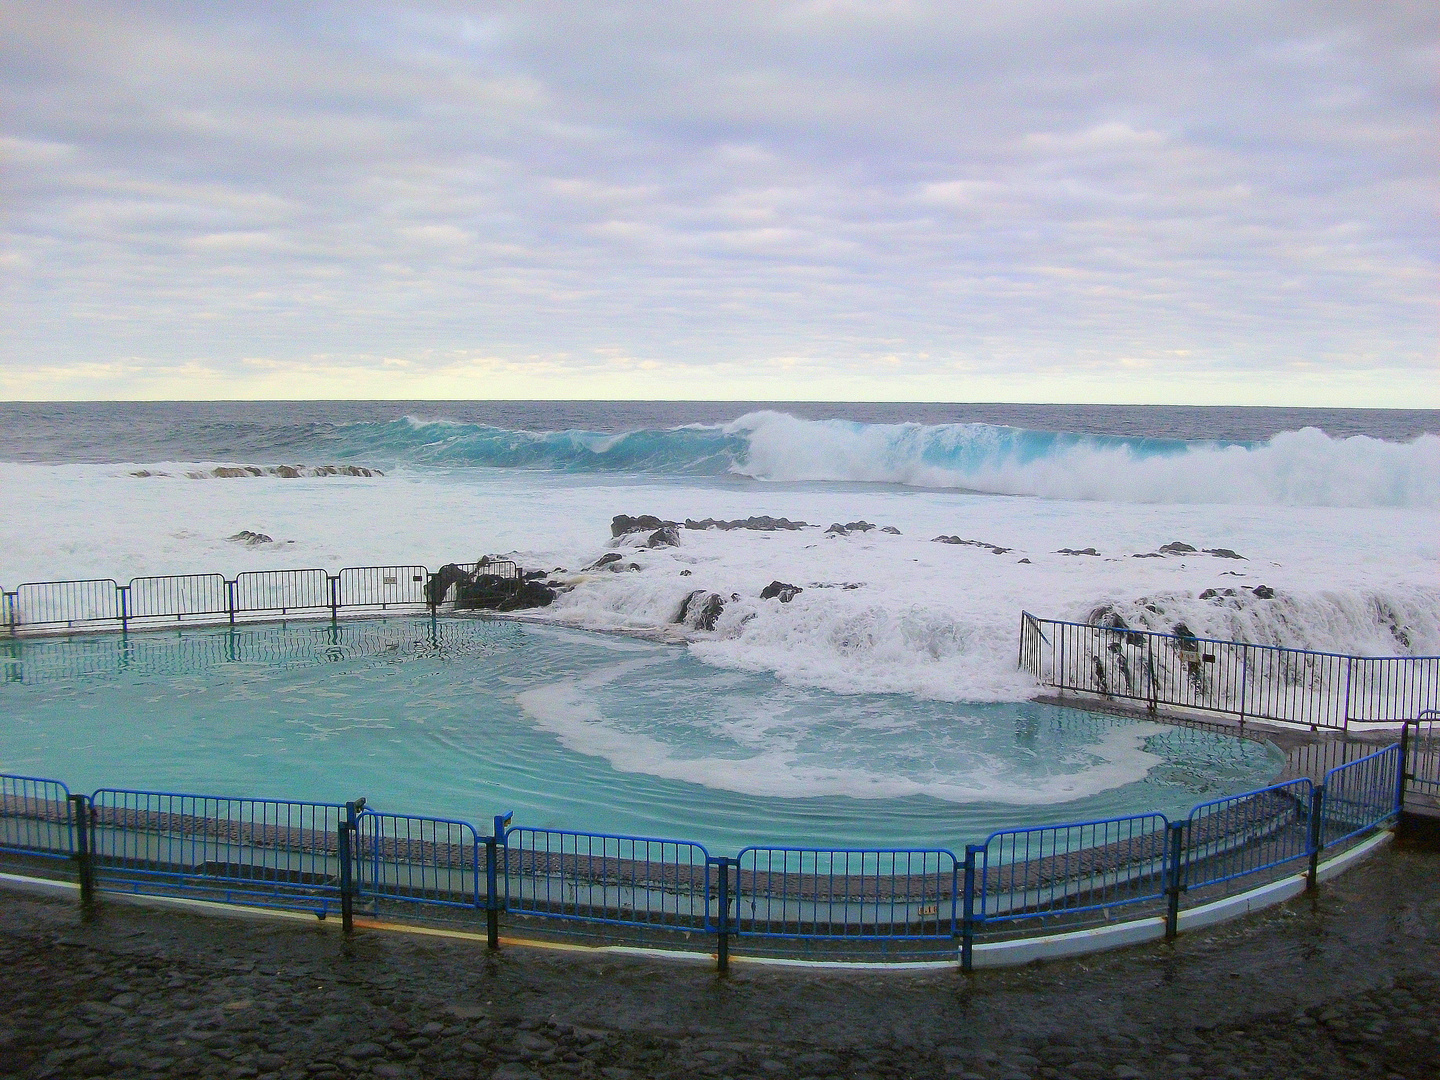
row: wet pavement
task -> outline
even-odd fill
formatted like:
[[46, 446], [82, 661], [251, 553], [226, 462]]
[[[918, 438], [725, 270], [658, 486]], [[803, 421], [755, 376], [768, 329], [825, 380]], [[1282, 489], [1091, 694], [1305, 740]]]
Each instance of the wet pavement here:
[[87, 922], [73, 902], [0, 890], [0, 959], [7, 989], [0, 1015], [0, 1077], [284, 1077], [288, 1078], [395, 1077], [518, 1080], [546, 1078], [957, 1077], [963, 1080], [1303, 1077], [1434, 1077], [1440, 1055], [1440, 855], [1390, 848], [1309, 896], [1262, 914], [1157, 945], [1007, 971], [902, 973], [776, 969], [738, 963], [725, 979], [705, 964], [511, 947], [491, 955], [477, 942], [361, 929], [347, 942], [333, 923], [245, 921], [103, 902]]

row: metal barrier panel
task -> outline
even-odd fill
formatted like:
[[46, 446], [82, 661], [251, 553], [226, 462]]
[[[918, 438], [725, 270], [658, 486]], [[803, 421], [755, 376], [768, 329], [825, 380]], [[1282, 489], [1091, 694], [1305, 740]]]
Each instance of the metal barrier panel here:
[[479, 839], [474, 828], [464, 821], [382, 813], [365, 810], [357, 820], [357, 847], [358, 885], [361, 895], [382, 899], [452, 907], [479, 908], [482, 897]]
[[21, 584], [16, 592], [13, 624], [21, 627], [49, 625], [73, 626], [80, 623], [118, 621], [122, 618], [118, 585], [112, 578], [32, 583]]
[[506, 910], [523, 914], [604, 923], [708, 930], [712, 925], [709, 853], [699, 844], [685, 841], [516, 827], [505, 832], [501, 866], [505, 880]]
[[375, 567], [354, 567], [342, 569], [338, 575], [337, 605], [343, 607], [359, 606], [385, 608], [398, 605], [424, 605], [428, 603], [426, 590], [429, 574], [424, 566], [379, 566]]
[[229, 611], [227, 581], [221, 574], [184, 575], [133, 578], [128, 585], [127, 616], [132, 619], [147, 618], [196, 616], [225, 614]]
[[1350, 763], [1331, 770], [1326, 774], [1320, 829], [1323, 846], [1338, 843], [1368, 831], [1398, 815], [1400, 809], [1401, 751], [1397, 743]]
[[817, 849], [748, 847], [737, 855], [736, 935], [802, 938], [895, 939], [950, 939], [956, 934], [957, 859], [946, 849]]
[[0, 628], [8, 630], [17, 620], [15, 594], [4, 589], [3, 585], [0, 585]]
[[1312, 831], [1313, 785], [1309, 778], [1299, 778], [1284, 783], [1200, 804], [1191, 809], [1186, 822], [1182, 880], [1186, 888], [1201, 888], [1280, 866], [1312, 854]]
[[974, 915], [977, 923], [1006, 922], [1045, 915], [1078, 913], [1162, 898], [1166, 890], [1168, 818], [1161, 814], [1146, 814], [1109, 819], [996, 831], [976, 848]]
[[1022, 612], [1020, 666], [1044, 685], [1147, 703], [1308, 725], [1314, 728], [1345, 729], [1350, 722], [1395, 722], [1440, 703], [1440, 657], [1358, 657], [1141, 630], [1038, 619]]
[[58, 780], [0, 773], [0, 852], [66, 860], [76, 853], [75, 820], [68, 787]]
[[1352, 661], [1349, 713], [1352, 720], [1363, 722], [1390, 722], [1416, 717], [1428, 708], [1440, 705], [1440, 657], [1356, 657]]
[[1405, 777], [1407, 795], [1413, 793], [1432, 799], [1440, 799], [1440, 711], [1429, 709], [1421, 713], [1419, 719], [1407, 722]]
[[93, 794], [92, 852], [96, 868], [108, 887], [120, 886], [137, 893], [171, 895], [179, 891], [219, 896], [226, 902], [324, 912], [340, 902], [338, 830], [346, 809], [339, 805], [101, 788]]
[[328, 573], [322, 569], [243, 572], [237, 575], [234, 584], [236, 612], [272, 612], [285, 613], [332, 607]]

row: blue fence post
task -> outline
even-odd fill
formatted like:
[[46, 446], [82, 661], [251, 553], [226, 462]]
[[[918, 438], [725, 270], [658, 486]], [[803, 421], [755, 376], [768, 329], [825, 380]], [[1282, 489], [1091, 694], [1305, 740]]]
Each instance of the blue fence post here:
[[[1401, 735], [1399, 745], [1399, 760], [1397, 770], [1395, 808], [1397, 816], [1404, 813], [1404, 800], [1407, 781], [1410, 777], [1407, 771], [1407, 764], [1409, 757], [1409, 725], [1411, 721], [1407, 720], [1402, 723]], [[1419, 733], [1417, 719], [1417, 738]]]
[[341, 901], [342, 929], [345, 934], [353, 933], [353, 884], [352, 861], [352, 834], [356, 828], [357, 803], [352, 801], [345, 804], [346, 817], [339, 823], [337, 841], [337, 854], [340, 864], [339, 870]]
[[116, 585], [120, 619], [122, 626], [122, 634], [128, 632], [130, 585]]
[[235, 625], [236, 607], [236, 596], [237, 580], [229, 580], [227, 579], [225, 583], [226, 587], [226, 599], [229, 624], [233, 627]]
[[339, 592], [339, 579], [338, 575], [327, 575], [329, 596], [329, 604], [333, 623], [338, 620]]
[[718, 887], [717, 951], [717, 969], [720, 974], [728, 973], [729, 961], [729, 937], [731, 932], [729, 916], [730, 894], [730, 858], [722, 856], [714, 860], [719, 872]]
[[1184, 836], [1188, 822], [1189, 821], [1167, 822], [1166, 867], [1166, 882], [1167, 902], [1165, 928], [1165, 940], [1174, 940], [1178, 934], [1178, 920], [1180, 897], [1182, 886], [1182, 862], [1184, 850]]
[[[487, 947], [491, 950], [499, 950], [499, 907], [497, 862], [501, 844], [505, 836], [505, 830], [513, 818], [513, 810], [493, 817], [493, 834], [486, 839], [487, 863], [487, 895], [486, 902], [487, 924]], [[508, 879], [508, 845], [506, 845], [507, 859], [507, 881]]]
[[961, 927], [961, 963], [962, 971], [969, 972], [973, 970], [973, 953], [975, 930], [974, 898], [976, 871], [976, 855], [980, 849], [979, 845], [969, 844], [966, 848], [964, 864], [964, 886]]
[[69, 798], [73, 825], [73, 847], [78, 869], [82, 911], [90, 911], [94, 902], [94, 880], [91, 854], [89, 801], [84, 794], [70, 794]]
[[1321, 784], [1314, 787], [1311, 800], [1309, 831], [1309, 859], [1307, 873], [1307, 891], [1313, 891], [1317, 886], [1318, 864], [1320, 851], [1323, 845], [1323, 828], [1322, 824], [1325, 793], [1325, 785]]

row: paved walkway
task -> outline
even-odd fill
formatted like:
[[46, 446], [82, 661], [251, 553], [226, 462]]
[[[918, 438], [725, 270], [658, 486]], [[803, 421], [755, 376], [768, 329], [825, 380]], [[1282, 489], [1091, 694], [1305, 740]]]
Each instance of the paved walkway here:
[[724, 980], [702, 965], [512, 948], [494, 957], [470, 942], [362, 930], [348, 943], [331, 926], [218, 919], [108, 903], [87, 923], [71, 903], [0, 891], [0, 958], [8, 994], [0, 1011], [0, 1075], [9, 1077], [450, 1078], [482, 1080], [794, 1077], [1133, 1080], [1141, 1078], [1433, 1077], [1440, 1054], [1440, 855], [1390, 849], [1309, 897], [1252, 918], [1160, 945], [1006, 972], [901, 974], [778, 970], [740, 965]]

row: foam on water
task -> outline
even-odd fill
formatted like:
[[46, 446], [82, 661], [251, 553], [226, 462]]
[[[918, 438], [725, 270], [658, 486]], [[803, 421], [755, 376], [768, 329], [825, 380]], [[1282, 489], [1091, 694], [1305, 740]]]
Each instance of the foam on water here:
[[1068, 803], [1143, 780], [1164, 758], [1145, 749], [1155, 731], [1139, 726], [1102, 727], [1091, 740], [1081, 736], [1044, 757], [1022, 752], [1017, 759], [1011, 723], [987, 724], [978, 716], [921, 714], [905, 701], [829, 700], [819, 712], [810, 698], [793, 692], [729, 697], [719, 687], [702, 696], [657, 693], [636, 693], [633, 677], [639, 666], [617, 666], [577, 680], [527, 690], [516, 697], [520, 706], [540, 727], [557, 735], [568, 749], [605, 758], [617, 771], [650, 775], [761, 797], [895, 799], [923, 796], [951, 803], [996, 802], [1020, 807]]

